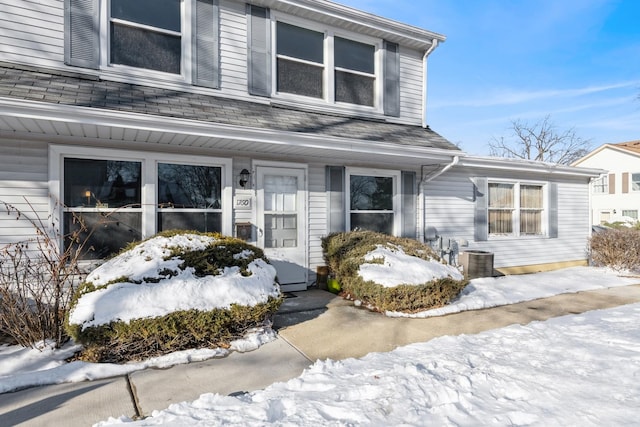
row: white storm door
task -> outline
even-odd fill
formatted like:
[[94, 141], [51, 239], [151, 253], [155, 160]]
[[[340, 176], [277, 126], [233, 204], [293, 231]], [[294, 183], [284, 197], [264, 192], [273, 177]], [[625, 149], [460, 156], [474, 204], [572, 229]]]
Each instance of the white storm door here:
[[306, 254], [306, 247], [305, 170], [293, 168], [267, 167], [257, 166], [257, 211], [258, 243], [276, 269], [279, 282], [285, 291], [305, 290], [307, 281]]

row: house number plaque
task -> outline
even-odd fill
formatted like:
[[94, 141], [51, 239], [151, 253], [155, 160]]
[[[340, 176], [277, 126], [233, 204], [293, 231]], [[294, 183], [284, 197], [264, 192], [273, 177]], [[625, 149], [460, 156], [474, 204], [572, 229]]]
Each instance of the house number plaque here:
[[251, 198], [250, 196], [236, 196], [234, 200], [234, 208], [237, 210], [251, 210], [252, 207]]

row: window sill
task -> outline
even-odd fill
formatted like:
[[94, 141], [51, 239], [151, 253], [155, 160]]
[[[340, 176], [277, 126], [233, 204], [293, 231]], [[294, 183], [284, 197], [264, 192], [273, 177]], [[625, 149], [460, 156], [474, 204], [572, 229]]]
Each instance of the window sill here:
[[374, 119], [385, 121], [385, 117], [382, 111], [374, 107], [362, 106], [354, 104], [340, 103], [331, 104], [323, 99], [283, 94], [273, 94], [271, 105], [289, 108], [295, 108], [311, 112], [330, 113], [344, 115], [351, 115], [355, 117]]
[[490, 235], [487, 240], [490, 241], [500, 241], [505, 240], [503, 241], [514, 240], [540, 240], [549, 239], [549, 235]]

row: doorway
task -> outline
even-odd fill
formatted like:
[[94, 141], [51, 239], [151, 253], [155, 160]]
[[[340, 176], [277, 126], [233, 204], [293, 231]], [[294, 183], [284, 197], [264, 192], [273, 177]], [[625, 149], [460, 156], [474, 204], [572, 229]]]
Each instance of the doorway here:
[[257, 166], [257, 210], [256, 214], [257, 236], [257, 243], [276, 269], [278, 280], [284, 292], [306, 290], [308, 275], [307, 263], [306, 218], [306, 169], [300, 168]]

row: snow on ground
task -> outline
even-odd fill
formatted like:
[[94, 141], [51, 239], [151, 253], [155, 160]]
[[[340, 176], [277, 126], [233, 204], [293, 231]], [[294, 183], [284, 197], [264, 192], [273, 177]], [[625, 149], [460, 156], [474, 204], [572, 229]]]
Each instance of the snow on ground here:
[[584, 267], [573, 267], [566, 269], [541, 273], [474, 279], [463, 290], [460, 295], [449, 304], [443, 307], [416, 313], [386, 312], [386, 315], [392, 317], [408, 317], [423, 318], [448, 314], [464, 311], [488, 308], [549, 297], [554, 295], [600, 289], [611, 287], [635, 284], [640, 283], [640, 277], [626, 272], [616, 272], [608, 268]]
[[[269, 424], [287, 426], [350, 425], [457, 426], [493, 425], [527, 426], [532, 425], [569, 425], [576, 426], [637, 425], [640, 410], [640, 303], [616, 308], [557, 318], [524, 326], [515, 325], [474, 335], [447, 336], [403, 347], [388, 353], [372, 353], [360, 359], [318, 361], [297, 378], [240, 396], [225, 396], [208, 393], [193, 402], [174, 404], [165, 410], [153, 412], [152, 417], [128, 424], [134, 426], [170, 425], [189, 426], [233, 425], [258, 426]], [[125, 418], [112, 418], [97, 425], [121, 424], [130, 422]]]
[[257, 330], [251, 331], [243, 339], [232, 341], [229, 349], [199, 349], [180, 351], [162, 356], [151, 358], [141, 362], [132, 362], [123, 364], [103, 363], [93, 363], [78, 361], [68, 362], [64, 360], [79, 350], [79, 346], [71, 344], [55, 351], [50, 344], [42, 343], [38, 349], [33, 349], [16, 346], [0, 345], [0, 393], [19, 390], [27, 387], [107, 378], [124, 375], [132, 372], [149, 368], [167, 368], [175, 365], [207, 360], [213, 358], [226, 356], [231, 351], [245, 352], [254, 350], [277, 337], [271, 327]]
[[[155, 359], [133, 364], [99, 364], [83, 362], [67, 363], [63, 361], [75, 351], [72, 346], [59, 350], [46, 349], [42, 352], [15, 346], [1, 345], [0, 350], [0, 393], [12, 391], [36, 385], [54, 384], [107, 378], [150, 367], [166, 367], [176, 364], [227, 355], [225, 350], [197, 350], [175, 353]], [[590, 288], [623, 286], [640, 282], [640, 278], [624, 277], [612, 270], [588, 267], [580, 267], [551, 272], [508, 277], [474, 279], [457, 302], [452, 303], [452, 307], [458, 306], [458, 311], [469, 309], [496, 306], [540, 298], [540, 289], [544, 289], [546, 296], [564, 293], [576, 292]], [[241, 351], [249, 351], [275, 338], [271, 329], [249, 336], [247, 341], [240, 341], [234, 344]], [[445, 314], [443, 309], [439, 313], [434, 315]]]

